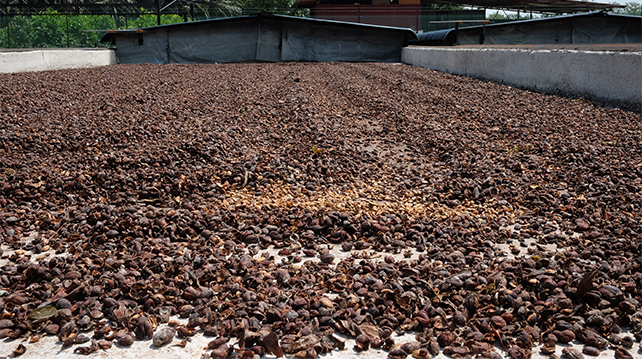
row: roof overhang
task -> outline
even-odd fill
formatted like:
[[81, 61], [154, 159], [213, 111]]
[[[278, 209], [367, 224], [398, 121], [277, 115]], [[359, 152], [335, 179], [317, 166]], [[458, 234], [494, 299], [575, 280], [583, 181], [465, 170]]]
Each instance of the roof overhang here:
[[437, 0], [438, 3], [477, 7], [503, 9], [515, 11], [531, 11], [539, 13], [571, 13], [580, 12], [603, 11], [608, 11], [617, 8], [624, 8], [626, 5], [570, 0], [475, 0], [468, 2], [462, 2], [454, 0]]
[[[494, 8], [515, 11], [531, 11], [537, 13], [568, 13], [598, 11], [608, 11], [617, 8], [625, 8], [625, 5], [581, 1], [575, 0], [463, 0], [436, 0], [435, 3], [473, 7], [492, 9]], [[292, 8], [313, 8], [318, 4], [331, 4], [333, 0], [296, 0]]]

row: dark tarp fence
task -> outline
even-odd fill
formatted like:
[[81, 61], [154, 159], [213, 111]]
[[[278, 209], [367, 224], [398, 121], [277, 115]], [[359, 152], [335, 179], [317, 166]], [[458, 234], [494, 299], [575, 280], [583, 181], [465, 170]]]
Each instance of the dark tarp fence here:
[[473, 26], [459, 29], [455, 35], [455, 29], [437, 31], [419, 34], [418, 41], [411, 43], [418, 45], [435, 45], [439, 46], [456, 44], [465, 45], [480, 44], [481, 33], [485, 31], [483, 44], [495, 45], [545, 44], [638, 43], [642, 42], [642, 17], [638, 16], [615, 15], [602, 12], [580, 14], [496, 24], [492, 24], [484, 26]]
[[120, 63], [218, 63], [260, 61], [274, 62], [283, 61], [317, 61], [321, 62], [340, 61], [367, 62], [371, 61], [390, 62], [400, 61], [402, 47], [410, 41], [416, 39], [415, 33], [408, 29], [310, 19], [278, 15], [260, 14], [255, 16], [238, 17], [159, 26], [143, 29], [142, 34], [131, 31], [115, 31], [104, 36], [102, 41], [115, 43]]

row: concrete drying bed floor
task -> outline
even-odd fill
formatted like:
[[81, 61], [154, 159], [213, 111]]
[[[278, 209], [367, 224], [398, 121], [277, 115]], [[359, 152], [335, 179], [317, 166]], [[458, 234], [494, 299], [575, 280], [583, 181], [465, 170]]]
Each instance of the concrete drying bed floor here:
[[[428, 301], [442, 303], [437, 330], [462, 327], [449, 300], [462, 301], [448, 286], [457, 273], [478, 275], [469, 290], [489, 293], [475, 306], [486, 319], [498, 313], [500, 291], [512, 287], [504, 273], [519, 265], [536, 278], [523, 277], [529, 303], [539, 303], [551, 290], [540, 284], [549, 279], [571, 294], [603, 262], [619, 271], [603, 271], [599, 284], [621, 287], [631, 293], [628, 309], [640, 310], [640, 259], [642, 224], [636, 216], [642, 203], [641, 151], [642, 117], [622, 110], [602, 109], [584, 101], [575, 101], [398, 64], [284, 64], [170, 65], [122, 65], [97, 69], [0, 76], [0, 185], [2, 256], [8, 262], [0, 299], [20, 303], [20, 290], [27, 291], [29, 303], [15, 321], [28, 315], [27, 309], [54, 302], [54, 290], [40, 290], [50, 283], [66, 290], [63, 280], [94, 271], [83, 260], [108, 261], [102, 277], [118, 281], [86, 292], [93, 297], [118, 300], [142, 297], [130, 291], [133, 281], [117, 277], [122, 270], [141, 281], [172, 288], [178, 280], [181, 288], [207, 282], [221, 306], [234, 291], [241, 275], [223, 283], [226, 270], [268, 279], [249, 287], [262, 294], [275, 288], [278, 293], [268, 299], [274, 310], [289, 311], [301, 289], [315, 302], [309, 308], [331, 307], [345, 292], [364, 321], [363, 305], [385, 288], [387, 308], [407, 308], [402, 293], [412, 291], [423, 301], [405, 315], [412, 315]], [[134, 358], [200, 358], [209, 339], [198, 333], [184, 348], [170, 344], [157, 349], [147, 339], [131, 347], [97, 351], [91, 357]], [[73, 358], [76, 347], [65, 348], [52, 336], [31, 344], [28, 336], [17, 340], [0, 340], [0, 356], [9, 354], [20, 345], [27, 350], [22, 357]], [[300, 262], [284, 264], [274, 249], [246, 252], [259, 244], [305, 248]], [[40, 280], [22, 267], [23, 261], [50, 263], [56, 278]], [[325, 355], [342, 359], [386, 357], [386, 353], [373, 350], [356, 354], [350, 341], [344, 350]], [[325, 243], [341, 243], [363, 249], [367, 244], [381, 252], [345, 251], [336, 244], [322, 266], [312, 262], [327, 249]], [[404, 286], [398, 293], [379, 285], [361, 290], [374, 276], [393, 284], [382, 263]], [[209, 266], [197, 275], [181, 276], [203, 262], [194, 253], [204, 256]], [[157, 265], [126, 263], [125, 256], [149, 258]], [[545, 257], [548, 279], [532, 270]], [[103, 309], [103, 319], [122, 321], [110, 307]], [[409, 260], [418, 280], [407, 284]], [[285, 272], [299, 278], [295, 287], [283, 279]], [[52, 248], [70, 260], [50, 260]], [[335, 277], [353, 287], [328, 286]], [[217, 318], [206, 320], [232, 335]], [[304, 330], [311, 322], [298, 316], [296, 323]], [[572, 258], [572, 269], [554, 258]], [[172, 307], [187, 306], [173, 294]], [[161, 312], [158, 305], [144, 313], [151, 316]], [[623, 302], [602, 305], [614, 311]], [[413, 340], [410, 332], [395, 342]], [[174, 262], [177, 268], [169, 271], [164, 264]], [[522, 314], [519, 324], [522, 329], [528, 318]], [[102, 285], [93, 274], [89, 284]], [[412, 247], [424, 253], [419, 261]], [[77, 297], [68, 294], [76, 303], [88, 296]], [[451, 284], [461, 288], [465, 278]], [[28, 250], [44, 251], [32, 257]], [[441, 297], [431, 286], [439, 284]]]
[[[213, 338], [204, 336], [201, 330], [195, 336], [189, 339], [187, 344], [184, 348], [175, 344], [181, 340], [175, 337], [173, 343], [158, 348], [153, 345], [151, 339], [136, 341], [129, 347], [123, 347], [114, 341], [113, 347], [107, 351], [100, 350], [87, 356], [91, 358], [130, 359], [152, 358], [157, 359], [184, 358], [201, 358], [202, 353], [211, 351], [204, 349]], [[90, 343], [63, 348], [61, 342], [54, 336], [44, 336], [37, 343], [32, 343], [27, 339], [12, 340], [8, 339], [0, 341], [0, 355], [9, 357], [19, 344], [23, 344], [28, 350], [20, 358], [78, 358], [86, 356], [74, 352], [75, 347], [88, 346]], [[335, 336], [346, 342], [346, 349], [341, 351], [335, 350], [319, 357], [330, 359], [384, 359], [388, 357], [388, 353], [380, 349], [372, 349], [360, 353], [354, 350], [355, 340], [335, 332]], [[383, 261], [384, 255], [393, 257], [397, 261], [409, 261], [418, 259], [419, 253], [413, 249], [408, 253], [379, 253], [369, 250], [344, 252], [338, 245], [333, 245], [330, 251], [335, 257], [335, 264], [350, 257], [363, 258], [378, 258]], [[537, 240], [531, 239], [526, 242], [527, 246], [518, 246], [513, 254], [508, 244], [495, 244], [495, 250], [507, 259], [516, 259], [530, 256], [528, 248], [537, 245]], [[288, 261], [285, 257], [278, 254], [278, 249], [272, 248], [254, 255], [255, 259], [272, 256], [275, 262]], [[395, 343], [403, 343], [415, 341], [415, 332], [409, 332], [401, 336], [393, 334]], [[576, 341], [568, 345], [557, 345], [555, 354], [561, 358], [563, 348], [567, 347], [582, 350], [583, 345]], [[539, 359], [553, 358], [548, 355], [541, 354], [539, 350], [541, 344], [534, 347], [532, 358]], [[603, 350], [598, 358], [614, 358], [614, 350]], [[547, 255], [553, 255], [558, 251], [555, 244], [545, 245]], [[504, 358], [510, 358], [497, 342], [496, 351]], [[5, 256], [11, 255], [12, 250], [2, 244]], [[637, 358], [642, 358], [642, 351], [629, 350]], [[445, 359], [450, 357], [440, 352], [434, 359]], [[172, 320], [177, 320], [184, 325], [188, 320], [173, 316]], [[303, 258], [303, 261], [310, 260], [318, 262], [319, 258]], [[236, 339], [231, 339], [229, 346], [236, 346]], [[265, 355], [265, 359], [275, 359], [274, 355]], [[92, 331], [82, 333], [91, 338]], [[515, 231], [513, 227], [508, 225], [507, 230]], [[168, 325], [161, 324], [157, 330]], [[4, 265], [4, 260], [0, 259], [0, 265]]]
[[[117, 344], [107, 351], [100, 350], [88, 356], [73, 353], [74, 347], [63, 349], [55, 337], [44, 337], [37, 343], [30, 343], [18, 340], [0, 342], [0, 350], [4, 355], [8, 355], [22, 342], [27, 348], [27, 352], [19, 358], [80, 358], [139, 359], [149, 358], [153, 359], [188, 358], [198, 359], [205, 352], [204, 348], [212, 338], [205, 337], [201, 334], [197, 334], [184, 348], [174, 345], [169, 345], [159, 348], [154, 347], [151, 340], [135, 341], [132, 346], [127, 348], [121, 347]], [[387, 351], [371, 349], [365, 352], [359, 353], [353, 350], [354, 340], [346, 339], [346, 350], [340, 351], [336, 350], [330, 353], [320, 356], [320, 358], [331, 359], [387, 359]], [[402, 343], [412, 341], [415, 337], [410, 334], [400, 337], [393, 334], [396, 343]], [[605, 350], [597, 357], [586, 357], [589, 358], [614, 358], [614, 350]], [[532, 359], [544, 359], [553, 357], [541, 354], [538, 349], [534, 349]], [[581, 351], [582, 345], [577, 342], [564, 347], [575, 348]], [[635, 358], [642, 358], [642, 351], [630, 351]], [[563, 346], [557, 346], [556, 356], [561, 357]], [[441, 353], [434, 359], [445, 359], [449, 357]], [[275, 359], [274, 355], [265, 355], [265, 359]], [[505, 353], [498, 349], [503, 358], [508, 358]]]

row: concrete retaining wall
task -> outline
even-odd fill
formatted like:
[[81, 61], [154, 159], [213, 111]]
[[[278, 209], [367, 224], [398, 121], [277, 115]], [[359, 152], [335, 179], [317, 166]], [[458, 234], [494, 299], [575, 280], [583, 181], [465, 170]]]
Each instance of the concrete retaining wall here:
[[581, 97], [604, 104], [642, 111], [642, 53], [638, 52], [579, 51], [567, 50], [552, 51], [548, 50], [533, 50], [513, 49], [418, 47], [403, 48], [402, 55], [402, 62], [444, 72], [492, 81], [540, 92], [558, 94], [574, 97]]
[[30, 49], [28, 50], [8, 50], [0, 51], [0, 73], [9, 73], [66, 69], [94, 67], [112, 65], [117, 63], [115, 51], [108, 49]]

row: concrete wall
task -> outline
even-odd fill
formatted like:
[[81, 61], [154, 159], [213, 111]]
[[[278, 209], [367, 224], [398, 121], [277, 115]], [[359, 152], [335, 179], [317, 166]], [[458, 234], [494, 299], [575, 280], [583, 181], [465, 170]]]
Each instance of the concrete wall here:
[[95, 67], [112, 65], [117, 63], [116, 55], [114, 51], [109, 49], [30, 49], [26, 50], [8, 50], [0, 51], [0, 73], [10, 73], [36, 71], [56, 70], [65, 69]]
[[444, 72], [492, 81], [540, 92], [558, 94], [574, 97], [581, 97], [604, 104], [638, 110], [642, 110], [642, 53], [638, 52], [579, 51], [567, 50], [554, 51], [548, 50], [499, 49], [493, 48], [464, 48], [412, 47], [402, 49], [402, 62]]

